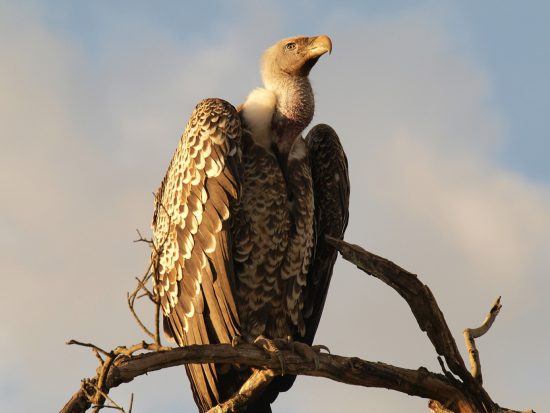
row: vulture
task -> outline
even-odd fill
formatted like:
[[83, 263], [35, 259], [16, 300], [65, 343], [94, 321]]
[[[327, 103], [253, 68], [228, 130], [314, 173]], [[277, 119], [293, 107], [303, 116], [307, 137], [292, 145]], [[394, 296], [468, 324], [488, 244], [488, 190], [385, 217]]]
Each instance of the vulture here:
[[[332, 51], [332, 41], [327, 35], [312, 37], [300, 36], [281, 40], [266, 50], [261, 59], [262, 88], [254, 89], [238, 108], [221, 99], [211, 98], [203, 100], [194, 109], [156, 196], [153, 220], [153, 252], [154, 290], [160, 299], [165, 333], [181, 347], [196, 344], [250, 342], [272, 351], [272, 357], [283, 342], [309, 345], [291, 347], [305, 353], [320, 350], [311, 347], [325, 302], [337, 253], [325, 240], [326, 235], [342, 238], [348, 221], [349, 183], [347, 160], [338, 136], [332, 128], [324, 124], [313, 127], [304, 139], [302, 134], [314, 116], [314, 95], [308, 75], [321, 56]], [[234, 395], [253, 372], [249, 367], [235, 365], [188, 364], [186, 370], [199, 412], [205, 412]], [[270, 412], [272, 403], [280, 392], [289, 390], [296, 376], [282, 375], [275, 378], [257, 400], [247, 406], [249, 412]]]

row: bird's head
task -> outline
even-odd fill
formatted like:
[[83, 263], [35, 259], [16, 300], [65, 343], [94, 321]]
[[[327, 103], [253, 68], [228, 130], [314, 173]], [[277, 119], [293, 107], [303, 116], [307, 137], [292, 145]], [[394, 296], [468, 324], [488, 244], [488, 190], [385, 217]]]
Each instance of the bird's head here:
[[290, 77], [307, 77], [311, 69], [322, 55], [332, 51], [332, 42], [330, 38], [324, 34], [320, 36], [310, 37], [301, 36], [284, 39], [278, 42], [265, 51], [262, 58], [262, 78], [265, 85], [268, 89], [277, 84], [279, 80]]

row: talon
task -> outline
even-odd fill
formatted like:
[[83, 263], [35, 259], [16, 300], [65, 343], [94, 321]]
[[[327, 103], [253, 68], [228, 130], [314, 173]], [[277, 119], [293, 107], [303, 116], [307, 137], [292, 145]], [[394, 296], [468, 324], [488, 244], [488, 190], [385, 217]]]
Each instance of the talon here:
[[287, 349], [285, 350], [291, 349], [292, 342], [288, 337], [286, 338], [277, 338], [272, 340], [276, 347], [280, 350]]
[[284, 376], [285, 374], [285, 362], [283, 357], [279, 350], [277, 350], [273, 353], [277, 358], [281, 367], [281, 376]]
[[320, 360], [319, 355], [322, 349], [329, 351], [327, 347], [323, 345], [310, 346], [304, 343], [298, 342], [293, 342], [292, 345], [296, 353], [302, 356], [307, 360], [314, 363], [316, 371], [320, 368]]
[[231, 341], [231, 345], [234, 349], [235, 348], [240, 344], [244, 343], [244, 342], [243, 338], [239, 335], [235, 335], [232, 339]]
[[283, 348], [289, 343], [284, 339], [278, 339], [272, 340], [260, 335], [254, 340], [253, 344], [265, 351], [269, 353], [272, 359], [277, 358], [281, 368], [281, 376], [285, 376], [285, 362], [281, 352], [279, 348]]
[[321, 353], [321, 350], [325, 350], [328, 354], [331, 354], [331, 352], [329, 348], [327, 346], [323, 345], [313, 345], [312, 348], [319, 353]]

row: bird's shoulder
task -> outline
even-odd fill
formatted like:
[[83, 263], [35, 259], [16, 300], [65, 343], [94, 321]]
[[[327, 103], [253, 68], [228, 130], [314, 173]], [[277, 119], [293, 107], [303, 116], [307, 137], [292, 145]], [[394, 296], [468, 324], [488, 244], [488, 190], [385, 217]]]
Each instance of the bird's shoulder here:
[[[155, 196], [155, 208], [152, 225], [156, 245], [165, 271], [169, 271], [174, 268], [182, 245], [177, 245], [184, 239], [188, 239], [188, 247], [192, 248], [191, 238], [195, 238], [198, 227], [203, 220], [203, 214], [207, 212], [207, 204], [214, 203], [219, 216], [223, 220], [227, 219], [231, 202], [238, 197], [240, 175], [239, 168], [241, 152], [240, 143], [242, 132], [241, 121], [236, 108], [224, 99], [209, 98], [201, 101], [197, 104], [185, 128], [167, 171]], [[191, 251], [185, 251], [185, 259], [189, 258]], [[186, 237], [178, 236], [178, 232], [186, 232]]]

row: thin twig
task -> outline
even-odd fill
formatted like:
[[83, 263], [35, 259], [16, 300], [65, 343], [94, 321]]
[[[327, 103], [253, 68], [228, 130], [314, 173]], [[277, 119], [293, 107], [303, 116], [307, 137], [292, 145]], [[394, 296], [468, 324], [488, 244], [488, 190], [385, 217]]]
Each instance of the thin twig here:
[[133, 355], [137, 352], [142, 350], [159, 352], [172, 350], [174, 348], [172, 347], [158, 345], [157, 343], [148, 343], [144, 341], [138, 343], [131, 346], [130, 347], [122, 346], [117, 347], [113, 352], [118, 356], [122, 356], [129, 357]]
[[139, 238], [133, 241], [135, 243], [142, 242], [146, 243], [150, 245], [154, 244], [153, 243], [152, 239], [144, 238], [139, 230], [140, 229], [136, 229], [136, 231], [138, 235]]
[[[104, 393], [105, 385], [105, 381], [114, 360], [115, 356], [107, 356], [104, 362], [101, 366], [100, 372], [97, 377], [97, 384], [94, 384], [94, 388], [96, 389], [96, 393], [92, 401], [98, 405], [94, 410], [94, 412], [99, 412], [101, 408], [100, 406], [104, 404], [105, 399], [109, 397]], [[108, 387], [106, 390], [108, 391]]]
[[[136, 277], [137, 286], [132, 293], [127, 293], [127, 301], [129, 309], [134, 319], [143, 332], [152, 339], [157, 345], [161, 346], [160, 331], [160, 298], [157, 291], [151, 292], [146, 285], [152, 277], [156, 285], [157, 279], [156, 272], [158, 267], [160, 256], [159, 252], [164, 246], [169, 237], [169, 233], [166, 234], [159, 246], [157, 246], [153, 239], [148, 239], [144, 237], [138, 229], [136, 229], [139, 238], [133, 242], [146, 242], [151, 246], [153, 253], [147, 269], [144, 275], [140, 278]], [[135, 303], [136, 299], [140, 299], [146, 296], [155, 304], [155, 319], [154, 334], [142, 321], [135, 310]], [[168, 211], [161, 201], [159, 194], [153, 193], [156, 205], [160, 207], [168, 217], [168, 229], [171, 226], [172, 218]]]
[[133, 407], [134, 397], [134, 393], [131, 393], [129, 405], [129, 408], [128, 413], [132, 413]]
[[[161, 345], [160, 327], [161, 315], [160, 306], [161, 308], [161, 299], [157, 288], [155, 286], [154, 293], [150, 297], [155, 304], [155, 327], [154, 340], [157, 345]], [[158, 274], [157, 270], [159, 266], [160, 257], [159, 250], [162, 250], [169, 237], [169, 232], [167, 232], [159, 247], [157, 247], [153, 241], [152, 247], [154, 252], [154, 261], [151, 259], [151, 265], [153, 270], [151, 274], [153, 278], [154, 286], [158, 285]], [[171, 228], [172, 218], [167, 209], [161, 201], [160, 194], [154, 192], [155, 201], [164, 211], [168, 218], [168, 228]], [[145, 286], [143, 287], [148, 291]]]
[[75, 345], [92, 348], [94, 350], [108, 357], [112, 354], [111, 353], [91, 343], [87, 343], [78, 341], [73, 339], [70, 340], [65, 343], [68, 345]]
[[154, 340], [156, 344], [160, 346], [161, 345], [160, 332], [160, 299], [157, 299], [155, 305], [155, 335]]
[[127, 300], [129, 309], [134, 318], [134, 319], [144, 333], [152, 339], [155, 339], [155, 335], [149, 330], [141, 320], [135, 311], [134, 306], [134, 302], [131, 295], [127, 293]]
[[102, 408], [110, 408], [118, 410], [124, 413], [126, 413], [124, 409], [110, 397], [107, 393], [103, 391], [96, 385], [92, 384], [96, 391], [104, 400], [108, 400], [111, 404], [112, 405], [105, 405], [102, 401], [100, 402], [96, 402], [95, 406], [93, 406], [95, 412], [99, 412]]

